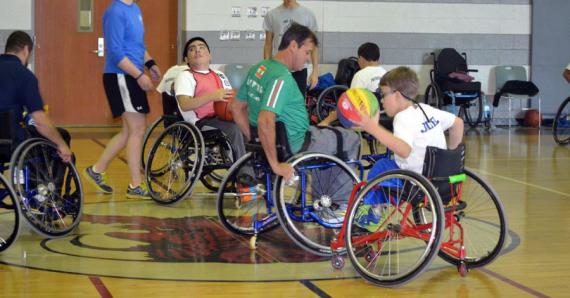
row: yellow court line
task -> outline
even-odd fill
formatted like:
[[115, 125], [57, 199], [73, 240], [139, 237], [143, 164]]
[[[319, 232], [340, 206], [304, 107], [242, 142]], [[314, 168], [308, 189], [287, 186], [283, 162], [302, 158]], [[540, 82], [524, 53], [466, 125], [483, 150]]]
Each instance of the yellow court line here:
[[518, 180], [508, 177], [484, 171], [479, 169], [469, 168], [470, 169], [478, 172], [484, 175], [497, 177], [505, 180], [521, 184], [527, 186], [534, 187], [539, 189], [557, 194], [566, 197], [570, 198], [570, 194], [563, 192], [558, 191], [538, 185]]

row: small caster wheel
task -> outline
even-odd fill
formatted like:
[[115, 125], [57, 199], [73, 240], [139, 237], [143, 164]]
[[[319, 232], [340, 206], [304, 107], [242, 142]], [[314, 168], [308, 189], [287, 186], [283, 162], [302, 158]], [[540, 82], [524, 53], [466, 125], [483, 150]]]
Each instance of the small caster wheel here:
[[257, 247], [257, 235], [255, 235], [251, 237], [249, 243], [249, 247], [251, 250], [255, 250]]
[[338, 270], [342, 269], [344, 267], [345, 263], [345, 261], [343, 257], [339, 255], [336, 255], [332, 257], [331, 262], [332, 267]]
[[458, 271], [461, 277], [465, 277], [467, 274], [469, 270], [468, 269], [465, 263], [463, 262], [461, 262], [458, 266]]

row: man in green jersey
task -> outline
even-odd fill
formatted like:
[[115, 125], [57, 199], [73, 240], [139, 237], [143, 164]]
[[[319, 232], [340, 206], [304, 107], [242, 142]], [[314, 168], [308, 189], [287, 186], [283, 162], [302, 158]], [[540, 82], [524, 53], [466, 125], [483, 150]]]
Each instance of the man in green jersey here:
[[[309, 119], [305, 104], [305, 100], [290, 72], [302, 69], [311, 56], [312, 51], [317, 47], [318, 41], [314, 33], [307, 27], [294, 23], [289, 28], [284, 34], [277, 53], [273, 58], [264, 60], [251, 67], [245, 81], [236, 98], [230, 106], [234, 119], [246, 137], [250, 139], [249, 125], [257, 127], [259, 138], [272, 171], [288, 180], [293, 176], [293, 169], [290, 164], [278, 161], [275, 143], [275, 123], [279, 121], [285, 124], [288, 142], [293, 153], [308, 151], [342, 155], [348, 159], [357, 160], [360, 146], [360, 137], [353, 131], [341, 128], [325, 129], [309, 125]], [[352, 185], [347, 182], [347, 192], [343, 192], [342, 201], [347, 201]], [[338, 153], [337, 136], [342, 138], [342, 152]]]

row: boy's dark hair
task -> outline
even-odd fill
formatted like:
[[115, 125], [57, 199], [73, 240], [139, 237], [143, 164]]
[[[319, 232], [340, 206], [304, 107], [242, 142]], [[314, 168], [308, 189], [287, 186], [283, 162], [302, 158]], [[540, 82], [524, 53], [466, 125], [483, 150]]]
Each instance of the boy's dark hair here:
[[17, 53], [23, 50], [27, 46], [29, 51], [31, 52], [33, 48], [33, 40], [26, 32], [17, 30], [11, 33], [6, 42], [5, 48], [5, 52], [10, 52]]
[[188, 40], [185, 45], [183, 49], [182, 55], [182, 59], [183, 59], [187, 57], [188, 49], [191, 43], [198, 40], [203, 42], [208, 50], [209, 53], [210, 51], [210, 49], [208, 44], [204, 38], [197, 36], [199, 37], [194, 37]]
[[378, 61], [380, 58], [380, 50], [377, 44], [369, 42], [363, 44], [358, 48], [357, 55], [364, 58], [365, 60], [370, 61]]
[[294, 21], [286, 31], [283, 36], [280, 44], [277, 50], [283, 50], [287, 48], [293, 40], [297, 42], [300, 48], [305, 40], [309, 39], [313, 42], [316, 47], [318, 47], [318, 40], [314, 32], [313, 32], [307, 27], [299, 24]]
[[404, 66], [401, 66], [389, 71], [382, 77], [380, 82], [380, 86], [390, 87], [395, 91], [399, 91], [403, 96], [408, 98], [415, 99], [417, 95], [418, 91], [419, 81], [416, 72], [409, 68]]

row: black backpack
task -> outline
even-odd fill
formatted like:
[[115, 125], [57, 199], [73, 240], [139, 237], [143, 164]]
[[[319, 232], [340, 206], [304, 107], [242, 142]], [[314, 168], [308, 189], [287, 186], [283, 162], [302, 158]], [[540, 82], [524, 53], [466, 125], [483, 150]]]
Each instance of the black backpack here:
[[338, 66], [335, 78], [336, 83], [340, 85], [350, 86], [352, 80], [355, 74], [360, 68], [358, 64], [358, 58], [354, 57], [350, 57], [339, 60]]

